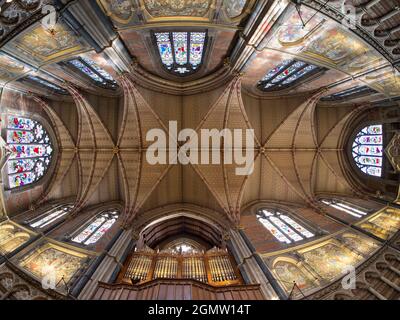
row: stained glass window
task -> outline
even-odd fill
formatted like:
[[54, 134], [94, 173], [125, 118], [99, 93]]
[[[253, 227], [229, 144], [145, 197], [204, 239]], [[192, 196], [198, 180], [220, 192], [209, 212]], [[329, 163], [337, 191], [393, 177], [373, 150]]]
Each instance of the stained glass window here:
[[366, 210], [356, 206], [344, 201], [332, 199], [322, 199], [321, 202], [336, 209], [351, 215], [355, 217], [360, 218], [364, 216], [368, 213]]
[[41, 124], [36, 120], [14, 116], [7, 116], [7, 131], [6, 135], [8, 158], [6, 165], [8, 177], [9, 188], [11, 189], [31, 184], [39, 180], [45, 173], [49, 167], [52, 159], [53, 149], [49, 135]]
[[203, 58], [206, 39], [206, 32], [162, 32], [154, 34], [161, 61], [165, 68], [169, 71], [178, 75], [187, 75], [192, 73], [198, 69], [202, 62]]
[[43, 87], [51, 91], [53, 91], [59, 94], [67, 95], [68, 94], [67, 90], [66, 90], [51, 82], [40, 77], [29, 75], [28, 76], [20, 80], [25, 80], [29, 82], [34, 83]]
[[30, 222], [29, 225], [34, 228], [43, 228], [49, 225], [58, 220], [64, 216], [68, 214], [68, 212], [72, 209], [73, 205], [67, 205], [65, 206], [58, 206], [48, 211], [44, 214]]
[[306, 62], [289, 59], [290, 60], [285, 60], [280, 64], [274, 68], [268, 71], [264, 77], [259, 81], [258, 85], [259, 89], [265, 91], [269, 91], [278, 90], [286, 88], [319, 72], [323, 70], [323, 69], [314, 65], [306, 63]]
[[94, 220], [75, 236], [72, 239], [72, 241], [78, 243], [86, 245], [90, 245], [96, 243], [113, 225], [117, 221], [118, 217], [118, 212], [115, 210], [106, 211], [101, 213], [96, 216]]
[[368, 87], [369, 86], [356, 86], [351, 88], [335, 93], [322, 98], [321, 101], [332, 101], [345, 100], [349, 100], [369, 94], [376, 93], [377, 91]]
[[81, 57], [68, 61], [69, 66], [70, 65], [86, 76], [90, 78], [95, 84], [105, 88], [114, 89], [118, 87], [117, 83], [111, 75], [92, 60], [85, 57]]
[[379, 177], [381, 177], [382, 173], [383, 150], [383, 146], [382, 125], [371, 125], [362, 129], [357, 135], [353, 143], [352, 148], [352, 155], [355, 162], [362, 172], [368, 175]]
[[258, 219], [269, 232], [279, 241], [288, 244], [310, 238], [314, 237], [315, 235], [286, 214], [281, 212], [263, 209], [258, 212], [257, 217]]

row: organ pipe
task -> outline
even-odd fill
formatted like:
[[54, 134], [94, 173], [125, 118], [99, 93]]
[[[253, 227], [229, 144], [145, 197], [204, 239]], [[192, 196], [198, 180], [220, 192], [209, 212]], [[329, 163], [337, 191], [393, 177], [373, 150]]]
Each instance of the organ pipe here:
[[164, 278], [175, 279], [180, 275], [183, 279], [193, 279], [204, 283], [208, 283], [208, 279], [207, 269], [210, 274], [210, 278], [213, 285], [222, 285], [222, 282], [234, 283], [238, 283], [239, 280], [236, 274], [235, 269], [231, 262], [230, 256], [227, 252], [220, 250], [215, 250], [210, 253], [181, 254], [160, 252], [145, 253], [142, 251], [133, 253], [124, 273], [123, 274], [123, 279], [139, 281], [140, 282], [147, 281], [151, 279], [160, 279]]

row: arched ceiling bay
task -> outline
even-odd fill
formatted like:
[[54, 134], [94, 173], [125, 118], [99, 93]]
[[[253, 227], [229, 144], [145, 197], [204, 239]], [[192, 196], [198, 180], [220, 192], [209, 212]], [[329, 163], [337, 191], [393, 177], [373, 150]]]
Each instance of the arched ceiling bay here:
[[[61, 152], [57, 164], [57, 169], [47, 189], [38, 191], [37, 204], [67, 196], [75, 196], [76, 212], [89, 205], [120, 199], [125, 204], [124, 223], [130, 225], [143, 214], [164, 206], [191, 204], [223, 214], [232, 224], [239, 223], [242, 207], [255, 201], [266, 200], [313, 206], [318, 193], [350, 194], [359, 192], [346, 180], [342, 166], [343, 145], [339, 141], [352, 115], [368, 108], [366, 102], [399, 96], [398, 74], [389, 61], [370, 44], [326, 15], [316, 14], [309, 4], [301, 7], [303, 18], [312, 18], [304, 28], [294, 5], [284, 1], [198, 1], [189, 5], [187, 1], [128, 1], [98, 0], [96, 7], [88, 2], [63, 2], [69, 15], [62, 15], [51, 37], [38, 21], [34, 21], [13, 37], [6, 40], [0, 50], [0, 80], [3, 85], [2, 94], [13, 91], [30, 92], [38, 108], [46, 112], [56, 130]], [[198, 132], [202, 129], [254, 129], [254, 169], [249, 176], [237, 176], [233, 165], [185, 165], [176, 164], [150, 165], [145, 158], [150, 143], [144, 137], [151, 128], [161, 128], [168, 133], [168, 121], [177, 121], [178, 130], [188, 127]], [[185, 79], [172, 76], [164, 71], [158, 60], [156, 48], [150, 36], [153, 30], [187, 30], [207, 30], [210, 39], [202, 69]], [[257, 82], [270, 70], [286, 59], [297, 59], [323, 67], [324, 71], [292, 88], [271, 94], [259, 91]], [[113, 91], [99, 88], [83, 77], [61, 65], [73, 57], [87, 57], [94, 60], [117, 80], [120, 89]], [[318, 101], [322, 97], [357, 85], [368, 85], [378, 93], [339, 106]], [[39, 76], [67, 90], [65, 95], [19, 81], [28, 74]], [[24, 194], [18, 200], [28, 204], [33, 198]], [[70, 15], [82, 28], [81, 33], [75, 30]], [[16, 202], [14, 198], [9, 201], [12, 212]]]

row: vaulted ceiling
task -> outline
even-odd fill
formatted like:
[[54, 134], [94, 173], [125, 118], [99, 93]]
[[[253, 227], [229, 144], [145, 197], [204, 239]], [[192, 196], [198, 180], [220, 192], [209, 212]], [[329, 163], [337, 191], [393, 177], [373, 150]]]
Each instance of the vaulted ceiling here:
[[[356, 195], [362, 191], [350, 181], [346, 161], [344, 136], [348, 135], [357, 116], [369, 110], [370, 102], [399, 96], [398, 74], [392, 63], [396, 58], [396, 50], [390, 51], [391, 61], [355, 32], [341, 26], [328, 15], [318, 14], [314, 17], [313, 1], [309, 1], [301, 6], [302, 19], [311, 19], [304, 29], [294, 5], [284, 1], [148, 1], [139, 0], [125, 1], [106, 0], [73, 2], [65, 1], [50, 2], [61, 12], [58, 22], [50, 34], [36, 18], [37, 8], [32, 5], [28, 16], [22, 16], [14, 26], [18, 33], [7, 31], [0, 49], [0, 80], [3, 85], [1, 101], [2, 112], [15, 110], [42, 113], [53, 128], [58, 147], [55, 169], [45, 183], [30, 190], [4, 193], [5, 210], [10, 215], [32, 205], [39, 206], [47, 202], [72, 197], [75, 202], [75, 215], [89, 205], [119, 200], [125, 205], [123, 217], [125, 225], [131, 226], [138, 220], [160, 208], [203, 208], [229, 224], [239, 224], [242, 209], [252, 203], [264, 200], [289, 203], [318, 209], [317, 196], [324, 194]], [[159, 127], [169, 134], [169, 121], [177, 121], [178, 129], [190, 128], [198, 132], [202, 129], [254, 129], [254, 171], [249, 175], [235, 175], [236, 165], [224, 164], [148, 164], [146, 153], [151, 143], [146, 140], [147, 131]], [[172, 75], [163, 69], [151, 32], [170, 31], [207, 31], [208, 39], [203, 64], [196, 73], [187, 77]], [[259, 90], [257, 84], [268, 71], [286, 59], [298, 59], [320, 66], [324, 71], [311, 79], [279, 92], [269, 93]], [[119, 84], [116, 90], [99, 87], [89, 79], [60, 63], [78, 56], [90, 58], [112, 75]], [[376, 93], [345, 103], [320, 103], [320, 97], [358, 85], [369, 85]], [[378, 5], [356, 4], [371, 11], [371, 19], [362, 15], [360, 22], [364, 27], [385, 13], [387, 8], [383, 0]], [[29, 74], [38, 76], [67, 90], [65, 94], [21, 80]], [[387, 29], [397, 16], [395, 11], [388, 19], [381, 19], [374, 36]]]

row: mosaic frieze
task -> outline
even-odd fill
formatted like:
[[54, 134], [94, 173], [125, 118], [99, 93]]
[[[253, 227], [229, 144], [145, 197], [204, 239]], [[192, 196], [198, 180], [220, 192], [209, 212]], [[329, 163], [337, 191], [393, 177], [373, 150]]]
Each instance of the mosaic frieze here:
[[209, 9], [211, 2], [210, 0], [200, 0], [196, 1], [184, 0], [144, 0], [145, 6], [150, 15], [154, 17], [180, 16], [202, 17], [206, 15]]

